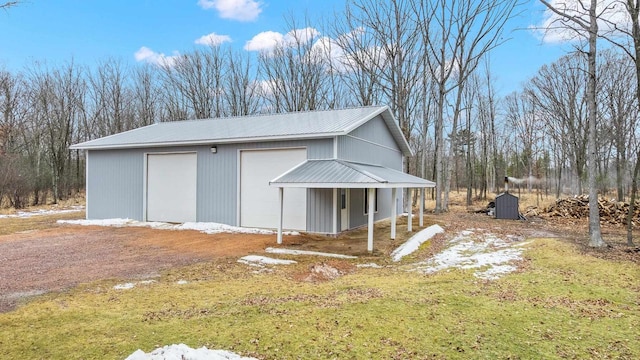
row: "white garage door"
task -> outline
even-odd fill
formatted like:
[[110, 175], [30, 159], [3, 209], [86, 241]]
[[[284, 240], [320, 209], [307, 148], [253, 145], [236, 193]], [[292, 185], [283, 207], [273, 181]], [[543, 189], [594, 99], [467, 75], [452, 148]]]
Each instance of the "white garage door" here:
[[180, 222], [191, 222], [196, 221], [197, 165], [197, 153], [178, 153], [174, 154], [147, 154], [147, 221]]
[[[240, 202], [240, 226], [266, 228], [277, 228], [279, 209], [278, 188], [269, 186], [269, 181], [274, 179], [288, 170], [306, 160], [306, 149], [284, 149], [280, 150], [245, 150], [240, 152], [240, 179], [241, 183]], [[306, 189], [284, 188], [283, 227], [286, 229], [306, 231]]]

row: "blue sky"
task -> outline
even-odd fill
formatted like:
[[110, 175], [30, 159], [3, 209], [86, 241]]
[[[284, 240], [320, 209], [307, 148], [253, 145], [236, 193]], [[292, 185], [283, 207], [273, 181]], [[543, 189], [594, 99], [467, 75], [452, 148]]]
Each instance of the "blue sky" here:
[[[53, 65], [72, 60], [79, 64], [90, 66], [100, 60], [111, 57], [134, 64], [138, 61], [151, 61], [163, 55], [170, 56], [176, 52], [187, 52], [199, 46], [194, 41], [213, 32], [215, 38], [229, 43], [240, 50], [253, 47], [289, 30], [284, 17], [299, 19], [299, 25], [304, 25], [304, 14], [314, 23], [321, 24], [316, 18], [333, 19], [334, 12], [342, 10], [346, 0], [299, 0], [295, 1], [255, 0], [121, 0], [103, 1], [81, 0], [26, 0], [17, 6], [0, 12], [0, 67], [10, 71], [23, 70], [38, 60]], [[491, 57], [498, 91], [504, 94], [518, 89], [519, 85], [535, 74], [539, 66], [553, 61], [570, 49], [566, 46], [544, 43], [527, 28], [543, 22], [544, 9], [538, 1], [529, 1], [521, 9], [521, 14], [508, 24], [510, 40], [495, 51]]]

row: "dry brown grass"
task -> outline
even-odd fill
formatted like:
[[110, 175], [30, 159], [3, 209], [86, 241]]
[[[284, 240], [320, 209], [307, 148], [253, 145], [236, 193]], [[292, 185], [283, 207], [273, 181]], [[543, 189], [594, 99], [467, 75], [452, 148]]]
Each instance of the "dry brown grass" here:
[[[452, 191], [449, 195], [449, 207], [451, 212], [460, 212], [473, 211], [485, 208], [490, 201], [494, 201], [496, 196], [500, 194], [490, 193], [486, 199], [480, 199], [474, 198], [472, 204], [468, 206], [466, 204], [466, 193], [463, 191]], [[521, 210], [534, 206], [542, 209], [549, 206], [555, 202], [555, 196], [542, 193], [520, 191], [519, 194], [517, 190], [510, 193], [519, 197], [519, 206]], [[435, 207], [435, 200], [432, 200], [428, 194], [426, 194], [425, 207], [426, 211], [432, 211]]]
[[73, 206], [85, 206], [85, 196], [84, 192], [74, 194], [67, 199], [59, 200], [55, 205], [52, 199], [50, 198], [38, 205], [33, 206], [29, 206], [25, 208], [21, 209], [16, 209], [9, 207], [3, 201], [0, 205], [5, 205], [0, 207], [0, 215], [8, 215], [15, 214], [20, 211], [31, 212], [46, 209], [46, 210], [71, 208]]

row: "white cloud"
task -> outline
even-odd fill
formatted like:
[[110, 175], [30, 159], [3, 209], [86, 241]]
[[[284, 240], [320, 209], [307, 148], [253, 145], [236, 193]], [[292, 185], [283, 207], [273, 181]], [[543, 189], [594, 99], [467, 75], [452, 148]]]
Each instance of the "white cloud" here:
[[317, 55], [322, 59], [331, 63], [334, 69], [340, 72], [348, 72], [349, 65], [351, 60], [347, 55], [342, 47], [333, 39], [329, 37], [320, 37], [313, 45], [312, 50], [313, 54]]
[[285, 35], [284, 36], [284, 40], [287, 44], [292, 45], [296, 44], [298, 42], [305, 44], [311, 41], [315, 38], [321, 34], [316, 28], [307, 27], [302, 29], [296, 29], [292, 30]]
[[139, 50], [135, 52], [134, 56], [137, 62], [145, 62], [156, 65], [161, 66], [173, 66], [178, 59], [180, 55], [177, 51], [174, 51], [173, 55], [168, 56], [163, 53], [158, 53], [147, 47], [142, 46]]
[[262, 3], [254, 0], [199, 0], [198, 5], [204, 9], [214, 9], [218, 12], [220, 17], [222, 18], [241, 21], [252, 21], [256, 19], [262, 11]]
[[244, 49], [248, 51], [270, 51], [274, 49], [278, 44], [282, 43], [284, 36], [280, 33], [272, 31], [266, 31], [260, 33], [256, 35], [250, 40], [245, 44]]
[[[582, 30], [577, 32], [568, 27], [576, 27], [572, 22], [568, 21], [563, 22], [561, 17], [549, 9], [545, 9], [542, 21], [538, 24], [529, 28], [546, 43], [559, 43], [578, 40], [586, 38], [586, 31]], [[596, 8], [596, 12], [600, 17], [598, 24], [600, 33], [611, 33], [615, 30], [613, 24], [620, 28], [626, 29], [630, 29], [630, 20], [623, 3], [618, 0], [603, 0], [597, 2]], [[550, 2], [555, 8], [572, 16], [582, 19], [585, 23], [589, 23], [588, 13], [585, 9], [589, 9], [590, 2], [586, 0], [551, 0]]]
[[211, 46], [218, 46], [226, 42], [231, 42], [231, 38], [227, 35], [219, 35], [215, 33], [209, 33], [211, 34], [201, 36], [201, 37], [195, 40], [196, 45], [197, 44]]
[[285, 34], [273, 31], [268, 31], [262, 32], [256, 35], [244, 45], [244, 49], [248, 51], [258, 51], [271, 52], [275, 47], [279, 46], [290, 47], [298, 43], [302, 44], [306, 44], [312, 41], [320, 35], [320, 32], [314, 28], [308, 27], [307, 28], [295, 29]]

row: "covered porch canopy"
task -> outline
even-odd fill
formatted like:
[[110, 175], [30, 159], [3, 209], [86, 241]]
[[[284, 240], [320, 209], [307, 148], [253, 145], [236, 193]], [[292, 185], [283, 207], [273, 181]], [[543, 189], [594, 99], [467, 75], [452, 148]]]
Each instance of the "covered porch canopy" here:
[[[367, 189], [369, 198], [368, 205], [368, 251], [373, 252], [373, 237], [376, 188], [392, 188], [391, 231], [391, 239], [395, 239], [396, 235], [397, 204], [397, 188], [421, 188], [420, 215], [420, 227], [423, 223], [424, 188], [435, 187], [435, 183], [400, 171], [377, 165], [364, 164], [335, 159], [327, 160], [307, 160], [293, 168], [270, 182], [270, 186], [279, 187], [279, 211], [277, 237], [278, 244], [282, 244], [283, 207], [284, 188], [327, 188], [334, 189], [334, 225], [337, 221], [337, 189], [344, 188], [358, 188]], [[412, 231], [411, 226], [411, 216], [408, 216], [408, 231]]]

